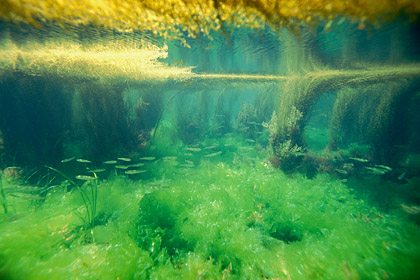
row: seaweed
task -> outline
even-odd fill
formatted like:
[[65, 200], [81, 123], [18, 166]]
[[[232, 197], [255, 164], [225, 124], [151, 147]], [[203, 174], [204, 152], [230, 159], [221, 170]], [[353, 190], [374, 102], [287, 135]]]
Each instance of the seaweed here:
[[[83, 228], [86, 232], [90, 232], [94, 226], [97, 218], [97, 207], [98, 185], [98, 178], [95, 172], [93, 172], [94, 177], [87, 176], [82, 178], [82, 179], [86, 178], [86, 183], [82, 186], [76, 183], [66, 175], [62, 172], [50, 166], [45, 167], [49, 169], [64, 177], [70, 184], [76, 188], [80, 195], [83, 201], [84, 206], [86, 211], [86, 217], [80, 216], [84, 224]], [[83, 186], [87, 185], [86, 190]], [[82, 176], [81, 174], [77, 176]]]
[[8, 213], [8, 209], [6, 196], [5, 192], [3, 188], [3, 180], [2, 171], [0, 171], [0, 189], [1, 199], [2, 199], [1, 203], [4, 209], [4, 213], [6, 214]]

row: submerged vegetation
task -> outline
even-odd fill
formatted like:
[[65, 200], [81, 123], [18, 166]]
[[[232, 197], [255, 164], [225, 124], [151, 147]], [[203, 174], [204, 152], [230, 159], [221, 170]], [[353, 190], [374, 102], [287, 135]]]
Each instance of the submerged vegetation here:
[[420, 133], [420, 61], [417, 17], [420, 12], [418, 1], [221, 1], [93, 1], [5, 0], [0, 10], [0, 86], [0, 262], [0, 279], [417, 279], [419, 274], [420, 250]]
[[86, 213], [86, 217], [81, 216], [83, 223], [83, 230], [87, 231], [87, 232], [91, 231], [96, 221], [97, 200], [98, 192], [98, 178], [95, 172], [92, 170], [94, 177], [86, 175], [77, 175], [76, 179], [86, 182], [81, 186], [76, 183], [66, 175], [60, 171], [52, 167], [46, 167], [49, 169], [57, 173], [66, 178], [68, 183], [70, 183], [72, 187], [75, 187], [80, 194], [81, 198], [82, 198], [85, 209], [84, 209]]
[[[84, 200], [78, 193], [84, 186], [71, 189], [61, 186], [54, 187], [47, 195], [43, 203], [35, 208], [28, 205], [28, 200], [16, 198], [9, 202], [14, 214], [2, 215], [0, 244], [2, 277], [34, 279], [45, 277], [62, 278], [78, 277], [87, 279], [114, 278], [156, 279], [195, 278], [263, 279], [289, 277], [295, 279], [322, 278], [337, 279], [370, 278], [413, 278], [418, 273], [416, 266], [420, 257], [419, 236], [415, 225], [409, 221], [409, 215], [400, 205], [405, 194], [390, 196], [387, 205], [376, 203], [374, 199], [358, 195], [337, 179], [322, 174], [311, 180], [299, 175], [290, 177], [264, 163], [265, 153], [250, 146], [248, 150], [235, 145], [219, 148], [222, 153], [218, 158], [201, 156], [193, 159], [194, 166], [185, 166], [182, 152], [177, 156], [142, 161], [159, 177], [145, 177], [140, 181], [119, 176], [97, 181], [97, 216], [100, 220], [89, 227], [90, 242], [80, 229], [79, 208], [86, 207]], [[407, 188], [415, 188], [416, 181], [410, 181]], [[392, 191], [393, 186], [387, 186], [383, 191]], [[28, 267], [26, 263], [36, 263], [36, 267]], [[221, 139], [220, 145], [230, 139]], [[195, 153], [208, 153], [202, 150]], [[381, 184], [377, 181], [369, 184]]]
[[136, 31], [148, 32], [166, 39], [178, 39], [188, 46], [185, 37], [197, 38], [202, 34], [211, 38], [212, 32], [217, 31], [227, 34], [231, 27], [243, 28], [264, 29], [267, 24], [277, 29], [283, 27], [294, 30], [303, 25], [315, 26], [321, 22], [329, 21], [328, 26], [336, 19], [344, 16], [357, 23], [359, 29], [365, 29], [368, 25], [378, 24], [395, 19], [401, 13], [405, 13], [412, 19], [416, 19], [420, 11], [420, 6], [416, 0], [375, 0], [341, 0], [327, 1], [323, 0], [299, 1], [284, 0], [268, 1], [263, 0], [253, 1], [248, 0], [230, 1], [223, 0], [213, 1], [188, 1], [174, 0], [169, 2], [161, 1], [147, 1], [125, 0], [121, 4], [115, 0], [106, 0], [99, 2], [86, 2], [79, 0], [73, 0], [69, 2], [22, 0], [17, 1], [5, 0], [0, 11], [0, 19], [16, 23], [30, 24], [38, 28], [50, 23], [54, 23], [65, 29], [94, 26], [129, 33]]

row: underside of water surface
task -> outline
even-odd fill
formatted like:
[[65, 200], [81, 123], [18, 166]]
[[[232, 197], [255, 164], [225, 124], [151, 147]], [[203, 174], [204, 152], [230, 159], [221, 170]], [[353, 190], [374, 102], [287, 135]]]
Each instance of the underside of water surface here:
[[418, 279], [420, 258], [420, 74], [420, 5], [415, 1], [212, 1], [88, 1], [6, 1], [0, 12], [0, 279]]

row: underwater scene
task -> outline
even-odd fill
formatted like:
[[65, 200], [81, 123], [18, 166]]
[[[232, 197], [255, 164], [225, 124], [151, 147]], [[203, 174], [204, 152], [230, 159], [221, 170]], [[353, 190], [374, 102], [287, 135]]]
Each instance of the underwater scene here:
[[420, 279], [420, 2], [413, 0], [272, 0], [205, 1], [69, 0], [2, 0], [0, 13], [0, 279]]

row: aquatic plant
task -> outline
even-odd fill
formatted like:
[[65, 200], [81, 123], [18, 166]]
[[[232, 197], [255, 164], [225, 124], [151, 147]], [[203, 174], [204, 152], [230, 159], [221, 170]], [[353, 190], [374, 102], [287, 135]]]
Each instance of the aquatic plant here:
[[[101, 183], [98, 199], [98, 215], [108, 217], [105, 223], [95, 225], [88, 234], [93, 242], [84, 242], [82, 234], [87, 234], [74, 225], [80, 222], [73, 209], [80, 208], [81, 199], [78, 191], [68, 192], [63, 186], [52, 189], [41, 206], [31, 211], [20, 205], [17, 220], [0, 219], [0, 273], [9, 277], [26, 279], [51, 278], [69, 279], [76, 275], [82, 279], [118, 278], [123, 279], [223, 279], [273, 279], [277, 278], [306, 279], [346, 279], [349, 272], [355, 277], [367, 279], [377, 275], [380, 280], [383, 274], [396, 279], [415, 279], [419, 257], [419, 235], [414, 224], [405, 218], [408, 214], [400, 206], [400, 196], [394, 196], [395, 185], [386, 186], [380, 181], [350, 181], [352, 187], [367, 190], [370, 184], [384, 205], [380, 207], [365, 197], [360, 198], [344, 184], [328, 175], [318, 175], [310, 180], [299, 174], [289, 176], [262, 163], [266, 154], [248, 153], [229, 163], [223, 160], [230, 158], [225, 152], [218, 158], [207, 159], [187, 170], [158, 159], [153, 167], [156, 177], [150, 180], [134, 181], [117, 175]], [[418, 189], [418, 182], [412, 181], [402, 188], [407, 198], [412, 197], [412, 190]], [[178, 160], [186, 150], [179, 150]], [[88, 192], [88, 185], [78, 185]], [[384, 191], [388, 200], [384, 202]], [[414, 203], [403, 202], [410, 206]]]
[[248, 27], [256, 29], [260, 29], [269, 24], [275, 28], [284, 26], [296, 30], [302, 25], [315, 26], [323, 21], [332, 21], [343, 16], [348, 18], [357, 23], [359, 29], [364, 29], [370, 24], [378, 24], [384, 21], [394, 19], [403, 12], [414, 18], [420, 13], [420, 6], [416, 0], [397, 1], [389, 0], [376, 1], [362, 0], [354, 0], [348, 1], [340, 0], [328, 1], [324, 0], [308, 1], [293, 1], [287, 0], [267, 1], [263, 0], [253, 1], [248, 0], [232, 1], [221, 0], [215, 1], [182, 1], [174, 0], [169, 3], [165, 1], [146, 1], [126, 0], [121, 3], [116, 0], [107, 0], [99, 2], [89, 2], [78, 0], [67, 2], [24, 0], [17, 1], [5, 0], [0, 10], [0, 19], [16, 23], [24, 23], [39, 27], [53, 23], [67, 30], [68, 26], [81, 27], [93, 26], [128, 33], [135, 31], [149, 32], [167, 39], [176, 38], [181, 39], [184, 44], [188, 45], [185, 38], [195, 38], [201, 33], [209, 37], [212, 31], [219, 31], [227, 35], [230, 27]]
[[223, 91], [221, 91], [218, 96], [215, 103], [213, 123], [212, 122], [211, 133], [213, 133], [219, 136], [224, 134], [230, 132], [232, 128], [231, 121], [231, 111], [229, 107], [229, 97], [231, 96], [226, 96]]
[[[198, 174], [187, 182], [183, 179], [177, 178], [171, 181], [171, 188], [161, 188], [142, 197], [139, 206], [135, 238], [139, 247], [148, 252], [155, 264], [150, 273], [156, 277], [179, 277], [188, 273], [198, 277], [201, 273], [219, 278], [223, 275], [232, 278], [258, 279], [288, 277], [300, 279], [345, 277], [347, 268], [360, 277], [375, 274], [384, 271], [393, 275], [400, 275], [404, 274], [400, 267], [390, 267], [384, 259], [396, 254], [401, 256], [396, 248], [388, 245], [395, 237], [406, 250], [411, 250], [403, 244], [405, 237], [394, 231], [387, 230], [385, 225], [407, 222], [388, 215], [358, 199], [338, 180], [333, 180], [327, 175], [318, 176], [311, 181], [299, 175], [291, 179], [281, 173], [264, 173], [265, 168], [261, 163], [248, 167], [243, 159], [238, 164], [239, 168], [235, 168], [225, 163], [220, 163], [210, 169], [204, 164], [195, 170]], [[410, 238], [418, 239], [413, 224], [404, 230], [410, 231]], [[407, 259], [407, 263], [412, 269], [418, 254], [416, 253]], [[336, 248], [334, 242], [339, 242], [344, 247]], [[345, 227], [351, 227], [354, 231], [350, 233]], [[361, 243], [370, 245], [360, 247]], [[332, 263], [338, 265], [334, 269]], [[331, 251], [324, 251], [328, 247]]]
[[192, 76], [191, 68], [185, 67], [170, 67], [158, 60], [167, 57], [167, 47], [156, 46], [149, 42], [145, 42], [132, 45], [128, 43], [124, 44], [102, 41], [100, 45], [77, 44], [71, 41], [50, 41], [43, 44], [30, 41], [23, 45], [19, 45], [10, 40], [1, 42], [0, 53], [0, 72], [3, 76], [18, 71], [27, 75], [45, 76], [70, 79], [80, 82], [91, 80], [101, 80], [126, 82], [130, 81], [164, 81], [170, 79], [185, 79]]
[[176, 110], [172, 116], [175, 120], [175, 124], [177, 129], [178, 137], [180, 139], [187, 144], [193, 144], [198, 142], [206, 133], [209, 129], [210, 125], [209, 119], [212, 106], [211, 98], [205, 90], [201, 90], [192, 94], [189, 92], [184, 91], [179, 94], [177, 93], [172, 96], [176, 96], [175, 103], [175, 107], [176, 109], [179, 105], [182, 110]]
[[236, 130], [246, 138], [253, 140], [259, 140], [263, 131], [263, 126], [269, 122], [275, 109], [278, 105], [277, 84], [274, 86], [269, 83], [265, 84], [263, 82], [262, 88], [258, 88], [256, 93], [252, 100], [246, 99], [242, 104], [236, 117], [235, 124]]
[[84, 206], [86, 211], [86, 217], [80, 216], [84, 224], [84, 231], [89, 232], [93, 228], [96, 220], [97, 201], [98, 191], [98, 178], [95, 172], [93, 172], [94, 177], [89, 176], [79, 175], [75, 178], [86, 181], [82, 186], [76, 183], [70, 178], [62, 172], [52, 167], [46, 166], [49, 169], [57, 173], [65, 178], [70, 184], [76, 188], [80, 195], [83, 201]]
[[[415, 123], [415, 113], [407, 108], [413, 108], [417, 106], [413, 101], [419, 90], [416, 82], [404, 81], [400, 81], [396, 80], [383, 83], [379, 83], [361, 87], [341, 89], [337, 94], [337, 97], [334, 103], [330, 124], [330, 131], [331, 135], [328, 149], [332, 151], [343, 150], [351, 150], [351, 146], [355, 143], [369, 146], [369, 150], [365, 151], [359, 150], [358, 153], [362, 153], [372, 161], [377, 163], [386, 162], [392, 165], [398, 164], [407, 153], [403, 150], [396, 148], [400, 146], [409, 145], [408, 136], [409, 127]], [[358, 156], [354, 150], [353, 156]]]
[[[72, 136], [74, 142], [83, 141], [83, 146], [84, 154], [91, 158], [95, 158], [99, 160], [105, 160], [110, 158], [114, 158], [123, 151], [130, 150], [133, 146], [136, 138], [135, 131], [129, 127], [127, 107], [124, 101], [124, 95], [125, 85], [120, 83], [111, 83], [104, 81], [98, 81], [96, 82], [84, 83], [77, 86], [78, 92], [76, 96], [81, 103], [75, 105], [74, 111], [80, 110], [80, 113], [74, 113], [73, 122], [77, 124], [79, 128]], [[71, 150], [67, 153], [73, 154]]]
[[243, 103], [240, 109], [236, 118], [236, 121], [235, 126], [239, 133], [245, 136], [245, 138], [255, 139], [257, 130], [258, 122], [256, 110], [256, 106], [255, 106], [251, 103]]
[[[279, 151], [286, 147], [294, 147], [296, 145], [304, 150], [306, 149], [303, 139], [304, 128], [306, 125], [314, 105], [321, 95], [327, 92], [333, 92], [339, 89], [343, 89], [356, 87], [375, 88], [375, 85], [383, 83], [405, 83], [409, 85], [418, 79], [420, 72], [408, 65], [400, 68], [396, 67], [392, 69], [388, 66], [383, 68], [377, 67], [373, 68], [369, 68], [363, 71], [351, 70], [336, 71], [326, 70], [320, 70], [307, 73], [302, 76], [296, 77], [290, 76], [280, 89], [280, 103], [276, 110], [276, 119], [272, 121], [270, 132], [271, 137], [270, 141], [274, 154], [280, 156]], [[375, 97], [382, 102], [382, 106], [391, 106], [391, 100], [395, 100], [395, 98], [390, 98], [381, 91], [377, 91]], [[379, 124], [378, 120], [385, 120], [388, 113], [392, 113], [392, 108], [389, 110], [375, 110], [374, 112], [383, 116], [376, 119], [376, 123]], [[357, 93], [359, 97], [368, 100], [369, 96], [368, 90]], [[302, 65], [301, 71], [304, 71], [305, 67], [312, 67], [316, 64], [313, 60]], [[341, 110], [354, 110], [350, 104], [343, 103]], [[367, 115], [370, 114], [372, 107], [365, 107], [364, 111]], [[388, 93], [392, 96], [396, 94], [390, 88]], [[360, 120], [371, 119], [360, 116]], [[380, 130], [384, 129], [384, 125], [379, 125]], [[289, 140], [291, 145], [283, 145]], [[334, 141], [331, 141], [331, 147], [335, 145]], [[345, 112], [338, 112], [344, 116]], [[347, 97], [348, 102], [351, 100]], [[375, 131], [379, 131], [376, 127]]]
[[270, 138], [270, 144], [275, 158], [272, 158], [272, 161], [275, 165], [280, 167], [284, 170], [290, 170], [295, 168], [300, 163], [301, 155], [305, 150], [301, 137], [299, 126], [303, 117], [302, 113], [293, 106], [292, 106], [288, 114], [278, 116], [274, 110], [271, 120], [267, 123], [263, 123], [263, 125], [268, 131]]
[[2, 199], [1, 203], [4, 209], [4, 213], [6, 214], [8, 213], [8, 209], [6, 196], [5, 192], [3, 188], [3, 180], [2, 171], [0, 171], [0, 187], [1, 201]]

